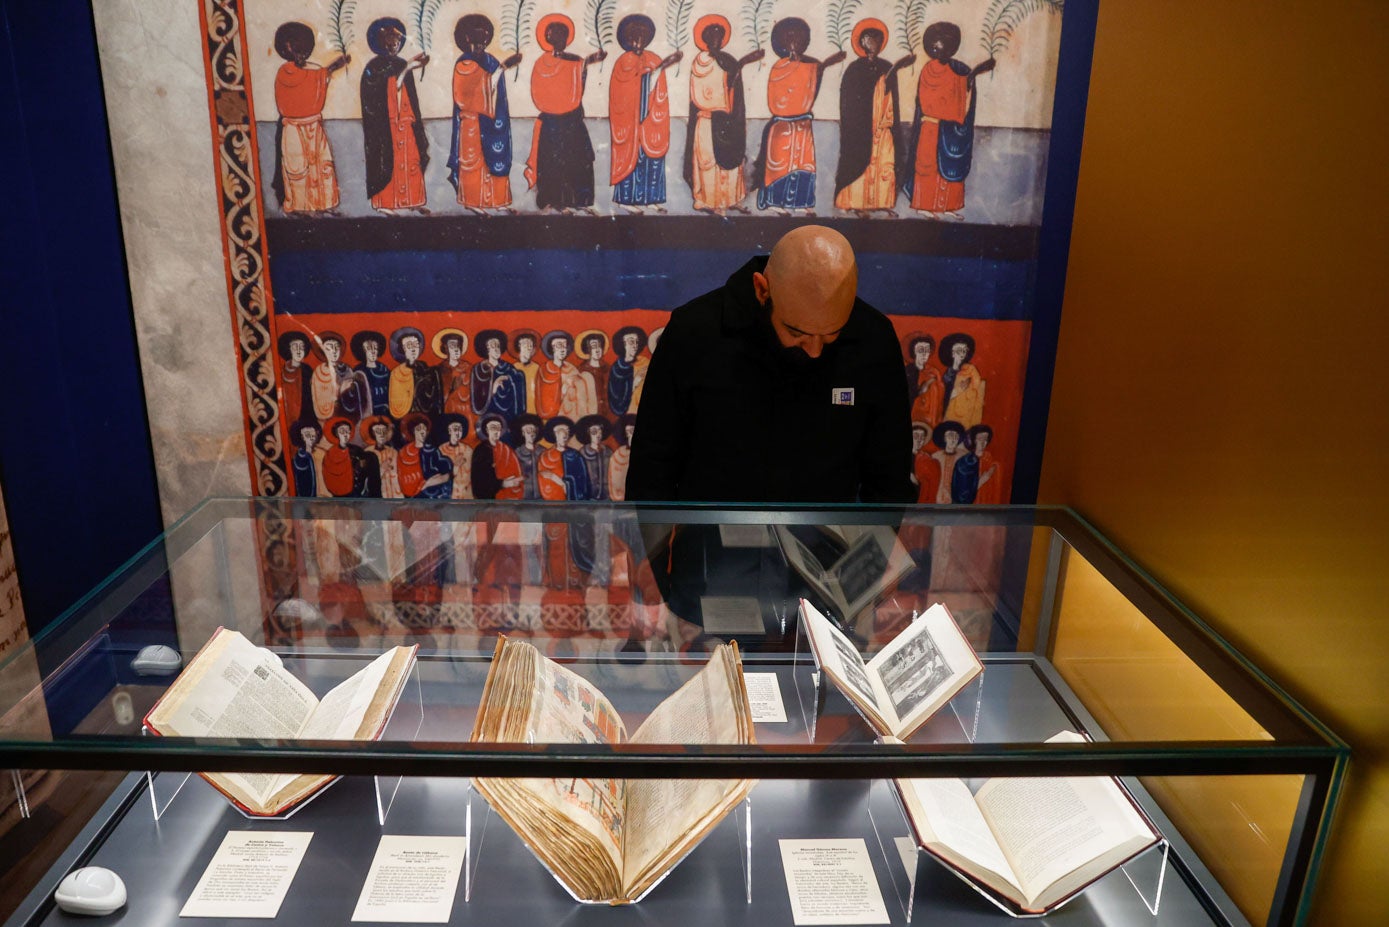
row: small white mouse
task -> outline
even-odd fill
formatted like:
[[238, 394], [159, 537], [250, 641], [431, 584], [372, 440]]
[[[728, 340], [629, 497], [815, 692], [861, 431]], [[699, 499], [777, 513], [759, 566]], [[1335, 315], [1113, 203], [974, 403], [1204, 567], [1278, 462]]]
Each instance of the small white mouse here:
[[171, 675], [179, 670], [182, 665], [181, 655], [173, 648], [163, 644], [148, 645], [141, 649], [131, 663], [132, 670], [139, 675], [145, 676], [154, 675], [160, 676]]
[[123, 882], [117, 874], [107, 868], [93, 866], [76, 869], [63, 879], [55, 893], [55, 900], [59, 908], [67, 913], [85, 915], [107, 915], [121, 908], [127, 902], [127, 893]]

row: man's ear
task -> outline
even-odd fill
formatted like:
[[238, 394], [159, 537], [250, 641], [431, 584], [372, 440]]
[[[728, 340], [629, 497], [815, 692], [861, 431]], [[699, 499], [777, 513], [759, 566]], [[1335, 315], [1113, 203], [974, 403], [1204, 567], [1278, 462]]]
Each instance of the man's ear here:
[[769, 297], [769, 281], [765, 274], [755, 271], [753, 275], [754, 294], [759, 303], [765, 304]]

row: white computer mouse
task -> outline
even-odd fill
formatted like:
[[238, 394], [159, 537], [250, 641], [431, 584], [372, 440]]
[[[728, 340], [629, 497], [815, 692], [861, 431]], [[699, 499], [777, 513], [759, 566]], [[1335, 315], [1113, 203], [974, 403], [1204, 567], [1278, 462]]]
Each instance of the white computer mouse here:
[[141, 649], [131, 663], [132, 670], [139, 675], [146, 676], [153, 675], [160, 676], [171, 675], [181, 669], [182, 663], [180, 654], [170, 646], [162, 644], [148, 645]]
[[117, 874], [106, 868], [93, 866], [76, 869], [64, 878], [55, 893], [55, 900], [59, 908], [67, 913], [85, 915], [107, 915], [121, 908], [127, 902], [127, 893], [123, 882]]

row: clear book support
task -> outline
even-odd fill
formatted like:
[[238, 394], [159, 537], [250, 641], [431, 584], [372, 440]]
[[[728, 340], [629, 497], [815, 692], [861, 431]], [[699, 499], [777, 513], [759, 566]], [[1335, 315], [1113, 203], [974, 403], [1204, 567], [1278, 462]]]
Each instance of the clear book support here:
[[[796, 647], [793, 668], [793, 682], [808, 741], [815, 742], [818, 721], [826, 714], [827, 706], [832, 704], [837, 713], [845, 704], [861, 717], [862, 713], [854, 703], [840, 692], [823, 674], [803, 621], [796, 616]], [[982, 710], [985, 672], [981, 672], [950, 699], [947, 706], [966, 742], [973, 743], [977, 736]], [[912, 736], [911, 741], [931, 741], [954, 742], [953, 725], [943, 728], [937, 726], [947, 715], [943, 708]], [[864, 721], [872, 731], [873, 725], [864, 717]]]
[[925, 887], [939, 872], [947, 872], [960, 880], [989, 904], [1013, 918], [1036, 918], [1051, 914], [1085, 892], [1095, 890], [1127, 894], [1135, 917], [1142, 917], [1144, 910], [1156, 923], [1167, 870], [1170, 845], [1165, 838], [1135, 856], [1097, 881], [1079, 889], [1042, 912], [1025, 911], [1006, 898], [918, 846], [896, 791], [888, 780], [875, 780], [871, 786], [868, 811], [884, 869], [890, 874], [893, 890], [908, 924], [912, 924], [918, 898], [924, 894]]
[[17, 769], [3, 770], [3, 783], [0, 783], [0, 810], [13, 804], [18, 809], [21, 819], [29, 819], [31, 815], [28, 798], [21, 771]]
[[[470, 902], [486, 830], [493, 815], [488, 803], [470, 783], [465, 814], [465, 830], [467, 845], [464, 869], [464, 901]], [[730, 833], [736, 835], [738, 856], [744, 878], [745, 902], [751, 905], [752, 897], [751, 864], [752, 854], [751, 797], [740, 802], [706, 837], [721, 842], [731, 840]], [[575, 895], [563, 881], [556, 876], [556, 880], [575, 901], [581, 904], [611, 904], [607, 899], [586, 899]], [[642, 902], [687, 856], [669, 867], [664, 875], [645, 890], [633, 903]], [[696, 852], [705, 841], [701, 840], [689, 852]]]
[[[390, 741], [412, 741], [416, 739], [423, 725], [423, 701], [418, 666], [414, 665], [398, 700], [387, 720], [380, 739]], [[153, 817], [157, 821], [166, 813], [189, 780], [195, 774], [182, 772], [146, 773], [147, 785]], [[375, 812], [379, 825], [384, 825], [402, 781], [402, 776], [373, 776], [374, 784]], [[338, 780], [334, 779], [279, 815], [265, 815], [253, 814], [238, 806], [232, 805], [245, 817], [251, 820], [287, 820], [307, 806]]]

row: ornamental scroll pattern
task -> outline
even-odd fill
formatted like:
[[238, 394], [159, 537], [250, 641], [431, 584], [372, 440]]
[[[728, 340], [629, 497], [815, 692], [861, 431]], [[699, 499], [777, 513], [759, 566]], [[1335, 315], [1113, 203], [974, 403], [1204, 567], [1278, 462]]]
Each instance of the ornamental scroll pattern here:
[[237, 339], [251, 458], [252, 479], [258, 496], [284, 495], [287, 485], [280, 432], [270, 330], [271, 298], [266, 272], [267, 258], [255, 157], [257, 148], [254, 123], [250, 115], [248, 79], [244, 65], [241, 0], [206, 0], [202, 11], [206, 45], [211, 114], [219, 179], [229, 293]]

